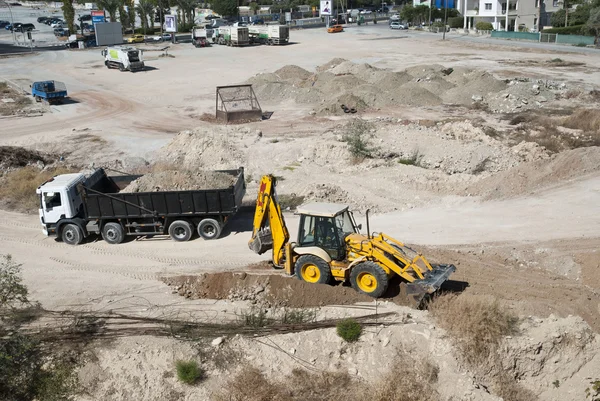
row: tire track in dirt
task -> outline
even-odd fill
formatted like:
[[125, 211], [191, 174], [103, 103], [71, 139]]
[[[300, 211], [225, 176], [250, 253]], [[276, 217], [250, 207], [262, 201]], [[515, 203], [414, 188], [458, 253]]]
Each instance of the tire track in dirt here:
[[[114, 274], [123, 276], [134, 279], [147, 281], [151, 279], [153, 281], [159, 279], [159, 273], [152, 273], [130, 272], [114, 269], [106, 268], [105, 266], [91, 265], [86, 265], [69, 261], [61, 258], [53, 257], [49, 257], [49, 259], [61, 265], [70, 270], [92, 272]], [[152, 269], [153, 267], [148, 266], [148, 269]], [[143, 267], [145, 269], [147, 268]]]

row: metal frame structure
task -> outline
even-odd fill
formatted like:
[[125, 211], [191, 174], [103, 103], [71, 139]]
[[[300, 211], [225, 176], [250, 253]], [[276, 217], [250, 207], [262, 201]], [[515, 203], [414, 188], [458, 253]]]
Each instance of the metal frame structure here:
[[[216, 87], [216, 120], [227, 123], [237, 121], [258, 121], [262, 120], [262, 110], [251, 84], [242, 85], [220, 86]], [[232, 94], [227, 94], [228, 91]]]

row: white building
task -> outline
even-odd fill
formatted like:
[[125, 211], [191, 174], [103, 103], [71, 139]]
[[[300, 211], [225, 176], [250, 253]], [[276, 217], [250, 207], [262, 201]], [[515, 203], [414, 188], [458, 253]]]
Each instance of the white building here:
[[[518, 31], [519, 29], [527, 31], [532, 31], [537, 30], [538, 19], [540, 15], [539, 0], [457, 0], [457, 9], [464, 17], [464, 29], [470, 29], [474, 28], [476, 23], [480, 21], [490, 22], [495, 30], [504, 31]], [[545, 25], [549, 24], [550, 15], [561, 8], [563, 4], [561, 0], [542, 0], [542, 23]]]

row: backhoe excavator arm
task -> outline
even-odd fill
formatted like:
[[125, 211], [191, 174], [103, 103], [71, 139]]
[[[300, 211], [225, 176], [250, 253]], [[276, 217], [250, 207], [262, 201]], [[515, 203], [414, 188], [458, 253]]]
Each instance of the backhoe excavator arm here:
[[289, 233], [279, 204], [277, 200], [275, 187], [276, 183], [275, 177], [271, 175], [266, 175], [261, 178], [256, 205], [253, 226], [252, 237], [248, 244], [250, 249], [258, 254], [262, 254], [270, 249], [273, 249], [273, 262], [276, 267], [284, 267], [284, 263], [286, 259], [286, 245], [289, 244]]

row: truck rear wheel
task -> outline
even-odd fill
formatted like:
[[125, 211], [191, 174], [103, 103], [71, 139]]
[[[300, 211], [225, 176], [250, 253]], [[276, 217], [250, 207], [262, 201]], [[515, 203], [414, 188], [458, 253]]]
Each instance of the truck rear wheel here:
[[222, 231], [221, 226], [217, 220], [208, 218], [203, 220], [198, 224], [197, 231], [199, 236], [206, 240], [218, 239]]
[[107, 243], [112, 244], [119, 244], [123, 242], [124, 238], [124, 231], [122, 226], [118, 223], [110, 222], [112, 223], [106, 223], [102, 230], [102, 237]]
[[77, 225], [73, 224], [68, 224], [62, 229], [61, 237], [64, 243], [71, 245], [80, 245], [83, 240], [83, 234], [81, 230]]
[[176, 241], [183, 242], [188, 241], [192, 237], [193, 231], [191, 224], [186, 221], [182, 220], [178, 220], [170, 224], [168, 231], [171, 238]]
[[299, 257], [295, 264], [295, 273], [300, 280], [310, 283], [328, 284], [331, 280], [332, 276], [330, 267], [326, 261], [314, 255], [304, 255]]
[[368, 261], [359, 263], [353, 268], [350, 274], [350, 281], [353, 288], [359, 292], [375, 298], [381, 297], [387, 291], [389, 280], [387, 274], [380, 266], [373, 262]]

